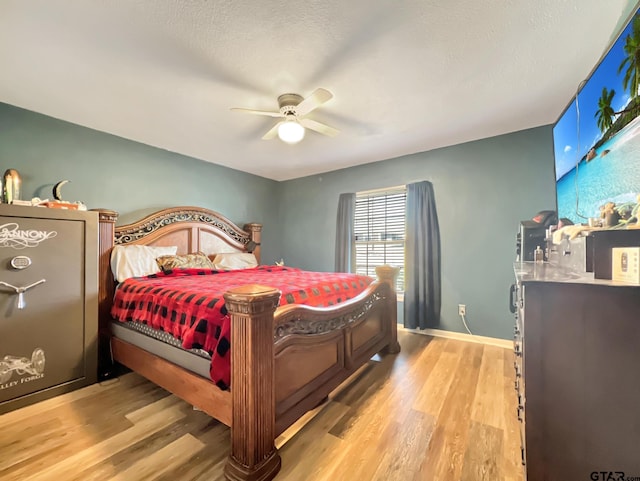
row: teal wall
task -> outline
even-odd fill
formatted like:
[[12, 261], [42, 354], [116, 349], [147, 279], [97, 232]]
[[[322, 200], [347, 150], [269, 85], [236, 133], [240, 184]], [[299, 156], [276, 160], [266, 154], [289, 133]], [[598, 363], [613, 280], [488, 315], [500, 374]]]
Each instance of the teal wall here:
[[121, 212], [120, 224], [130, 222], [161, 208], [179, 205], [198, 205], [220, 211], [239, 224], [251, 221], [264, 223], [263, 261], [269, 264], [283, 256], [287, 264], [311, 270], [328, 271], [333, 270], [336, 214], [339, 194], [397, 185], [428, 179], [434, 185], [441, 229], [442, 255], [442, 328], [454, 331], [464, 330], [456, 312], [458, 303], [466, 303], [469, 323], [475, 334], [506, 338], [511, 336], [513, 320], [508, 311], [508, 288], [511, 283], [516, 231], [520, 220], [529, 218], [537, 211], [555, 207], [551, 128], [544, 127], [280, 183], [141, 144], [0, 103], [0, 174], [7, 168], [16, 168], [23, 177], [23, 198], [50, 197], [53, 184], [62, 179], [72, 180], [63, 189], [64, 199], [84, 201], [90, 208], [105, 207]]
[[283, 255], [278, 249], [279, 232], [276, 214], [278, 182], [173, 153], [4, 104], [0, 102], [0, 176], [8, 168], [17, 168], [23, 180], [22, 199], [34, 197], [52, 198], [51, 188], [57, 181], [65, 179], [72, 181], [61, 189], [65, 200], [81, 200], [90, 208], [104, 207], [120, 212], [119, 224], [131, 222], [159, 209], [179, 205], [196, 205], [219, 211], [241, 226], [247, 222], [260, 222], [264, 224], [263, 237], [263, 261], [272, 263]]
[[513, 279], [512, 263], [515, 257], [515, 237], [520, 220], [531, 218], [538, 210], [555, 209], [555, 186], [551, 127], [547, 126], [445, 148], [283, 182], [280, 187], [281, 248], [287, 264], [310, 270], [328, 271], [333, 269], [337, 205], [339, 194], [393, 186], [424, 180], [433, 182], [441, 232], [442, 258], [442, 303], [441, 328], [462, 333], [464, 329], [457, 313], [458, 303], [466, 304], [468, 322], [474, 334], [508, 339], [512, 336], [513, 317], [508, 310], [508, 289]]

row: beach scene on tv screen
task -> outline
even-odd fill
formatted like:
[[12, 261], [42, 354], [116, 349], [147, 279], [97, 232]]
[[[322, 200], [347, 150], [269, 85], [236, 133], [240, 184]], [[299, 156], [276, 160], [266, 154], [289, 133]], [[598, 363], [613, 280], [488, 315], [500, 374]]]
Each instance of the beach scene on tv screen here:
[[616, 208], [623, 216], [628, 215], [640, 200], [638, 197], [640, 193], [640, 10], [635, 15], [553, 128], [558, 214], [560, 218], [567, 218], [576, 223], [584, 223], [589, 218], [599, 218], [606, 203], [614, 203]]

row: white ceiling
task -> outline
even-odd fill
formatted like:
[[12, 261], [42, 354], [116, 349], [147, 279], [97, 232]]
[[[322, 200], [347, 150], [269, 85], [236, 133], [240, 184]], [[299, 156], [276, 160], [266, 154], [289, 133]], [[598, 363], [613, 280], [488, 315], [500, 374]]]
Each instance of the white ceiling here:
[[[0, 0], [0, 101], [139, 142], [277, 180], [289, 179], [553, 123], [604, 51], [629, 10], [630, 0], [274, 0]], [[318, 86], [330, 90], [336, 97], [308, 116], [342, 130], [335, 139], [310, 132], [300, 144], [289, 145], [277, 140], [260, 140], [277, 119], [230, 112], [232, 106], [276, 111], [278, 95], [289, 91], [307, 96]]]

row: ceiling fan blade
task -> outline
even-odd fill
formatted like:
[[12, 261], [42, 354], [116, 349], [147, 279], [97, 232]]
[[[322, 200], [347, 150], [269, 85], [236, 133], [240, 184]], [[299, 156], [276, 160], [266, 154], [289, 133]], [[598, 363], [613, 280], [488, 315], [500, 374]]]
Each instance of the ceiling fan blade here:
[[296, 113], [299, 117], [307, 114], [332, 98], [333, 98], [333, 94], [327, 90], [322, 88], [318, 88], [309, 96], [300, 102], [296, 107]]
[[317, 132], [321, 134], [329, 136], [334, 137], [339, 134], [339, 130], [322, 123], [309, 119], [302, 118], [298, 120], [300, 124], [304, 127]]
[[269, 140], [275, 138], [278, 134], [278, 127], [284, 122], [280, 121], [282, 122], [277, 122], [276, 125], [267, 132], [262, 138], [264, 140]]
[[263, 111], [250, 109], [240, 108], [232, 108], [229, 110], [259, 115], [274, 117], [281, 117], [285, 116], [283, 114], [279, 112]]

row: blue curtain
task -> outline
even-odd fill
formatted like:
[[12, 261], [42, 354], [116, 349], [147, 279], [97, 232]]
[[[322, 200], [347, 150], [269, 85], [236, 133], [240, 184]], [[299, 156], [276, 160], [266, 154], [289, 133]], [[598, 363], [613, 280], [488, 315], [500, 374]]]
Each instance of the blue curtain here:
[[335, 272], [352, 272], [355, 261], [354, 226], [355, 200], [355, 193], [344, 193], [340, 195], [337, 214], [335, 257]]
[[440, 238], [433, 186], [430, 182], [424, 181], [407, 185], [406, 213], [405, 268], [404, 323], [405, 328], [417, 329], [433, 328], [439, 326], [441, 303], [440, 248]]

